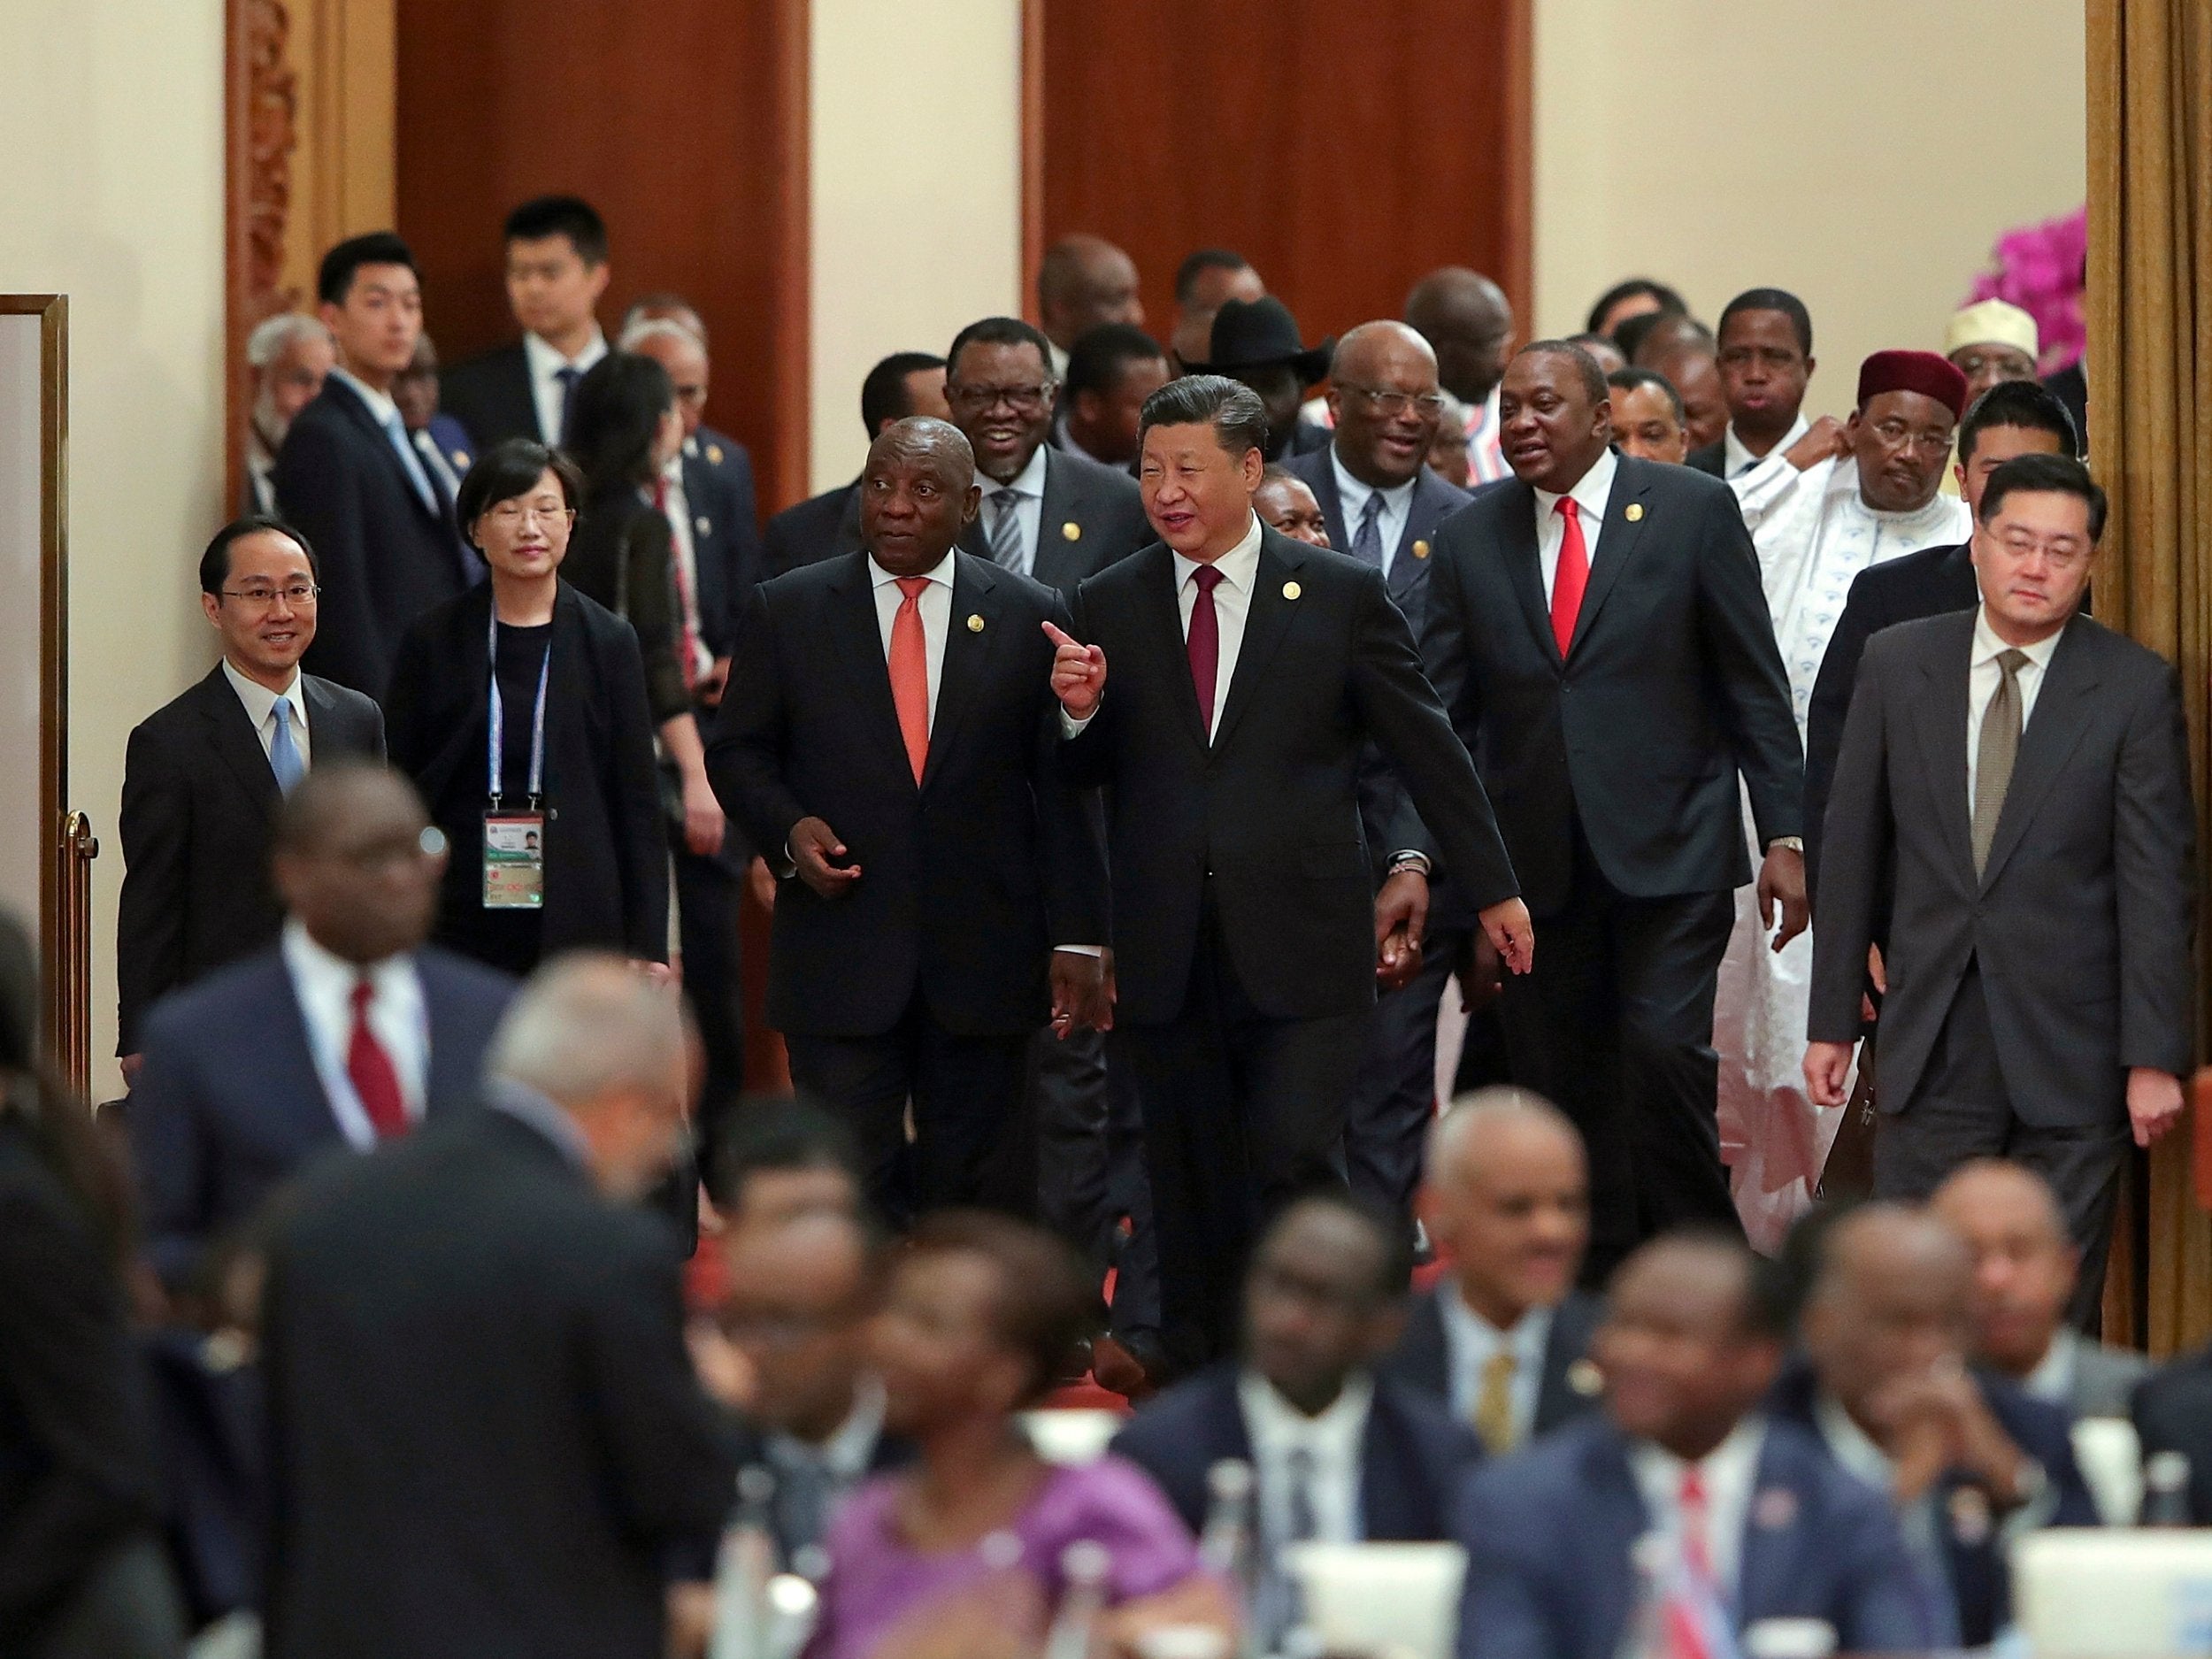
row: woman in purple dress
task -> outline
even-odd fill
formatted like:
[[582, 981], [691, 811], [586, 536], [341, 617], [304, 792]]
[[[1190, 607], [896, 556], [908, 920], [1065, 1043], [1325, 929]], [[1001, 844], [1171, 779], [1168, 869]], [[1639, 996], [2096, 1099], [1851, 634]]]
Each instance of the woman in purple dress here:
[[999, 1216], [954, 1211], [925, 1219], [898, 1258], [874, 1334], [875, 1361], [887, 1389], [886, 1432], [909, 1439], [919, 1454], [911, 1469], [874, 1479], [853, 1494], [826, 1540], [831, 1563], [807, 1659], [989, 1659], [1038, 1653], [1063, 1596], [1063, 1553], [1080, 1540], [1103, 1547], [1106, 1566], [1095, 1651], [1126, 1651], [1142, 1631], [1167, 1624], [1229, 1626], [1233, 1616], [1225, 1590], [1202, 1571], [1190, 1533], [1142, 1471], [1117, 1457], [1071, 1469], [1046, 1464], [1032, 1448], [1015, 1416], [1049, 1391], [1094, 1322], [1095, 1297], [1071, 1251], [1051, 1236]]

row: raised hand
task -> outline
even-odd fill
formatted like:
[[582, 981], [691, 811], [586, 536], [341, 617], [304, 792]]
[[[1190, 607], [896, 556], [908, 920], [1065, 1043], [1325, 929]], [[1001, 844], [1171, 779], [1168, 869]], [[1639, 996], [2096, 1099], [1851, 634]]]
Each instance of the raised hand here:
[[1097, 710], [1106, 680], [1107, 667], [1104, 653], [1100, 646], [1081, 644], [1048, 619], [1041, 624], [1044, 632], [1056, 647], [1051, 681], [1053, 691], [1071, 719], [1086, 720]]

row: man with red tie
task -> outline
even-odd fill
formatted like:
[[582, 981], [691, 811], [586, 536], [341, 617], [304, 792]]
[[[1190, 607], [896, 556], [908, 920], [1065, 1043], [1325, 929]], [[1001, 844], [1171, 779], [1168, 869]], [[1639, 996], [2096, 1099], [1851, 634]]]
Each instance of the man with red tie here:
[[1479, 767], [1545, 947], [1532, 974], [1509, 980], [1501, 1007], [1515, 1081], [1559, 1103], [1581, 1130], [1590, 1156], [1592, 1237], [1585, 1279], [1598, 1283], [1639, 1240], [1676, 1223], [1737, 1224], [1717, 1130], [1717, 1058], [1711, 1041], [1717, 974], [1733, 926], [1732, 889], [1752, 879], [1737, 779], [1747, 785], [1763, 861], [1757, 874], [1763, 918], [1782, 912], [1776, 949], [1805, 927], [1801, 746], [1752, 543], [1728, 488], [1701, 472], [1621, 456], [1613, 447], [1608, 385], [1595, 360], [1568, 342], [1540, 342], [1516, 356], [1501, 387], [1502, 442], [1515, 477], [1479, 494], [1437, 533], [1423, 644], [1427, 673]]
[[127, 1111], [150, 1259], [173, 1288], [188, 1284], [204, 1250], [253, 1212], [265, 1194], [313, 1158], [341, 1147], [365, 1152], [432, 1115], [475, 1104], [487, 1045], [516, 987], [509, 978], [426, 944], [445, 863], [444, 845], [411, 786], [401, 774], [369, 762], [318, 764], [286, 798], [273, 832], [272, 870], [288, 915], [280, 944], [207, 976], [157, 1003], [145, 1019], [144, 1064]]
[[770, 944], [768, 1017], [787, 1039], [794, 1079], [847, 1118], [859, 1143], [867, 1192], [881, 1208], [901, 1210], [894, 1186], [910, 1098], [914, 1110], [914, 1204], [984, 1203], [1019, 1213], [1034, 1211], [1038, 1183], [1033, 1128], [1022, 1112], [1025, 1044], [1049, 1019], [1061, 1032], [1104, 1021], [1105, 861], [1080, 792], [1061, 779], [1047, 625], [1066, 626], [1068, 609], [1054, 590], [956, 546], [980, 500], [969, 441], [947, 422], [915, 417], [889, 426], [873, 443], [859, 485], [862, 549], [794, 570], [748, 595], [708, 767], [723, 803], [780, 876]]

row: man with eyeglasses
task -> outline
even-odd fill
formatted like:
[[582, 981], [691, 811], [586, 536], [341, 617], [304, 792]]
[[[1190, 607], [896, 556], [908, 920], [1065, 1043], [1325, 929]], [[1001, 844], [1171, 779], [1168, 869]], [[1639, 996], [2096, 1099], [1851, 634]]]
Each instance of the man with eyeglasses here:
[[408, 1133], [427, 1115], [468, 1107], [479, 1098], [484, 1054], [515, 987], [510, 978], [430, 946], [446, 848], [410, 782], [381, 764], [325, 755], [284, 800], [269, 836], [270, 868], [284, 909], [277, 942], [160, 1001], [143, 1020], [144, 1063], [127, 1114], [150, 1263], [173, 1292], [194, 1289], [204, 1251], [253, 1214], [271, 1191], [325, 1152], [348, 1148], [364, 1153]]
[[[1310, 488], [1325, 512], [1331, 547], [1379, 569], [1417, 639], [1423, 622], [1432, 549], [1439, 524], [1468, 499], [1426, 465], [1445, 407], [1436, 354], [1424, 336], [1404, 322], [1377, 319], [1345, 334], [1336, 349], [1327, 400], [1333, 435], [1326, 448], [1288, 457], [1282, 466]], [[1475, 918], [1463, 895], [1441, 883], [1432, 894], [1423, 859], [1401, 854], [1392, 865], [1376, 870], [1378, 881], [1417, 892], [1417, 918], [1409, 930], [1410, 979], [1379, 1002], [1367, 1054], [1347, 1111], [1346, 1155], [1351, 1186], [1390, 1213], [1409, 1217], [1433, 1099], [1437, 1010]], [[1371, 754], [1363, 769], [1363, 803], [1396, 793], [1379, 754]], [[1387, 853], [1398, 845], [1370, 824], [1371, 848]]]
[[267, 518], [245, 518], [219, 529], [200, 558], [203, 612], [221, 640], [222, 661], [200, 681], [137, 726], [128, 739], [119, 826], [126, 864], [118, 918], [119, 1053], [127, 1081], [139, 1071], [143, 1017], [158, 998], [272, 942], [279, 934], [283, 913], [266, 879], [271, 827], [285, 794], [316, 760], [384, 756], [384, 726], [377, 704], [358, 692], [300, 671], [300, 658], [316, 634], [319, 564], [302, 534]]
[[2177, 672], [2162, 657], [2081, 614], [2106, 517], [2106, 496], [2079, 462], [2058, 455], [2024, 454], [1996, 468], [1981, 491], [1971, 554], [1980, 601], [1975, 609], [1886, 628], [1867, 643], [1833, 779], [1803, 1075], [1816, 1106], [1843, 1103], [1869, 952], [1887, 906], [1887, 996], [1881, 1011], [1873, 1175], [1876, 1196], [1917, 1201], [1973, 1158], [2009, 1157], [2043, 1176], [2058, 1197], [2082, 1262], [2073, 1316], [2086, 1322], [2098, 1308], [2119, 1183], [2133, 1142], [2146, 1148], [2179, 1122], [2193, 1037], [2194, 838], [2185, 726]]

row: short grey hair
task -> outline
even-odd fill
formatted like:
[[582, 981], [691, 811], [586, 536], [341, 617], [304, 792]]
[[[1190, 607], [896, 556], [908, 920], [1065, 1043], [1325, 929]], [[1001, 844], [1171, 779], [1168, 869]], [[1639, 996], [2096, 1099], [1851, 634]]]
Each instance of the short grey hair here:
[[296, 341], [315, 336], [334, 344], [329, 330], [317, 317], [297, 312], [284, 312], [265, 319], [250, 333], [245, 350], [247, 364], [257, 371], [266, 368]]
[[656, 339], [666, 339], [706, 352], [706, 343], [697, 332], [670, 318], [646, 318], [626, 324], [617, 342], [618, 350], [635, 353], [645, 342]]
[[1440, 1178], [1443, 1164], [1464, 1141], [1479, 1144], [1484, 1130], [1505, 1122], [1537, 1123], [1555, 1132], [1581, 1151], [1584, 1144], [1579, 1130], [1567, 1115], [1548, 1099], [1533, 1091], [1514, 1086], [1492, 1086], [1456, 1096], [1429, 1130], [1425, 1167], [1432, 1181]]
[[488, 1074], [523, 1084], [566, 1107], [583, 1105], [615, 1090], [661, 1090], [686, 1056], [685, 1035], [678, 995], [672, 987], [652, 984], [626, 960], [606, 953], [578, 952], [558, 957], [534, 973], [515, 998], [495, 1032], [488, 1064]]

